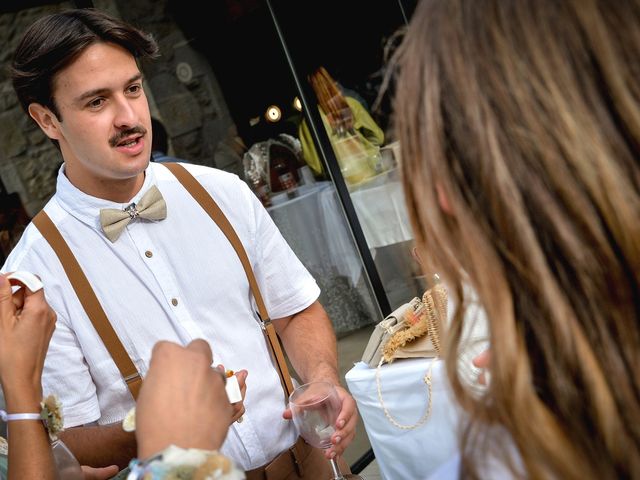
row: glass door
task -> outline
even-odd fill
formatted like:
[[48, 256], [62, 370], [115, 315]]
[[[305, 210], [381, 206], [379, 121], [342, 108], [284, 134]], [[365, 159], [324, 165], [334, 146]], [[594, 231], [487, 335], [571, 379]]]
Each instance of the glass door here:
[[418, 262], [413, 256], [413, 239], [399, 176], [399, 145], [394, 141], [391, 128], [390, 107], [393, 84], [387, 86], [387, 62], [416, 3], [391, 0], [377, 2], [328, 0], [320, 2], [293, 2], [285, 0], [269, 0], [269, 4], [302, 98], [305, 117], [298, 126], [303, 159], [316, 176], [332, 179], [339, 193], [342, 206], [370, 277], [378, 302], [385, 314], [421, 294], [425, 287]]

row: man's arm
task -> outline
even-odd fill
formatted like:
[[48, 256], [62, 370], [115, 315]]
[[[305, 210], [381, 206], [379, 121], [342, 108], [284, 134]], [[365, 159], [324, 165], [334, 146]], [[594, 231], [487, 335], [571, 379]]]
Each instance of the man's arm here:
[[[272, 321], [281, 339], [292, 365], [304, 383], [324, 380], [334, 384], [342, 403], [342, 408], [336, 423], [336, 430], [332, 437], [333, 447], [325, 452], [327, 458], [342, 454], [344, 450], [354, 438], [357, 419], [357, 413], [355, 401], [351, 396], [340, 384], [338, 369], [336, 339], [332, 324], [321, 304], [317, 301], [295, 315]], [[291, 412], [287, 409], [284, 413], [284, 418], [291, 419]]]
[[131, 459], [136, 457], [136, 443], [134, 434], [123, 430], [120, 422], [111, 425], [103, 426], [74, 427], [65, 430], [59, 436], [76, 457], [81, 465], [89, 465], [95, 467], [104, 467], [116, 464], [121, 469], [126, 467]]

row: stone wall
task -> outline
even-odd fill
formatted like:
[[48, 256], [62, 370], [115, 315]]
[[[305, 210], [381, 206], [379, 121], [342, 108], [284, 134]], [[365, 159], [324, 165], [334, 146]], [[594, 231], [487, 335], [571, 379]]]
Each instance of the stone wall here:
[[13, 91], [7, 68], [10, 64], [20, 36], [26, 27], [41, 15], [71, 7], [70, 1], [53, 5], [29, 9], [0, 15], [0, 43], [3, 47], [0, 52], [0, 179], [9, 193], [17, 191], [28, 214], [32, 215], [40, 209], [54, 192], [56, 171], [62, 160], [61, 155], [40, 130], [24, 113]]
[[[134, 2], [122, 0], [94, 0], [95, 7], [109, 12], [153, 34], [160, 47], [161, 57], [152, 63], [145, 64], [143, 68], [152, 114], [162, 120], [170, 137], [171, 153], [192, 162], [241, 173], [241, 150], [236, 137], [236, 130], [219, 86], [208, 62], [192, 48], [167, 11], [165, 0], [138, 0]], [[61, 155], [34, 123], [23, 112], [13, 91], [7, 70], [20, 35], [29, 24], [40, 16], [73, 7], [73, 2], [60, 2], [44, 6], [0, 15], [0, 43], [3, 47], [0, 53], [0, 179], [8, 192], [18, 192], [29, 216], [38, 212], [54, 192], [57, 170], [62, 160]]]

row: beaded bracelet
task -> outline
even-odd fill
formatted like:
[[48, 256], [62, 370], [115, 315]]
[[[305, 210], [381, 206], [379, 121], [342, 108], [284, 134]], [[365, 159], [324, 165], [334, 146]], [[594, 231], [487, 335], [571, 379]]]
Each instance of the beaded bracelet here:
[[157, 480], [176, 479], [187, 480], [196, 479], [219, 480], [242, 480], [246, 478], [244, 472], [236, 467], [232, 460], [216, 451], [210, 451], [195, 449], [184, 449], [171, 445], [160, 453], [144, 461], [133, 459], [129, 465], [130, 471], [126, 480]]

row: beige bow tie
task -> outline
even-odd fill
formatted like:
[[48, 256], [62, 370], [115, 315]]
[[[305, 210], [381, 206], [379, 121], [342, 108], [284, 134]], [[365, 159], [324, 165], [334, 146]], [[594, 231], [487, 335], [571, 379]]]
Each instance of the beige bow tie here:
[[104, 234], [111, 242], [115, 242], [132, 219], [139, 217], [151, 220], [161, 220], [167, 217], [167, 213], [166, 204], [160, 192], [156, 186], [152, 186], [141, 198], [138, 204], [132, 203], [123, 210], [106, 208], [100, 210], [100, 221]]

